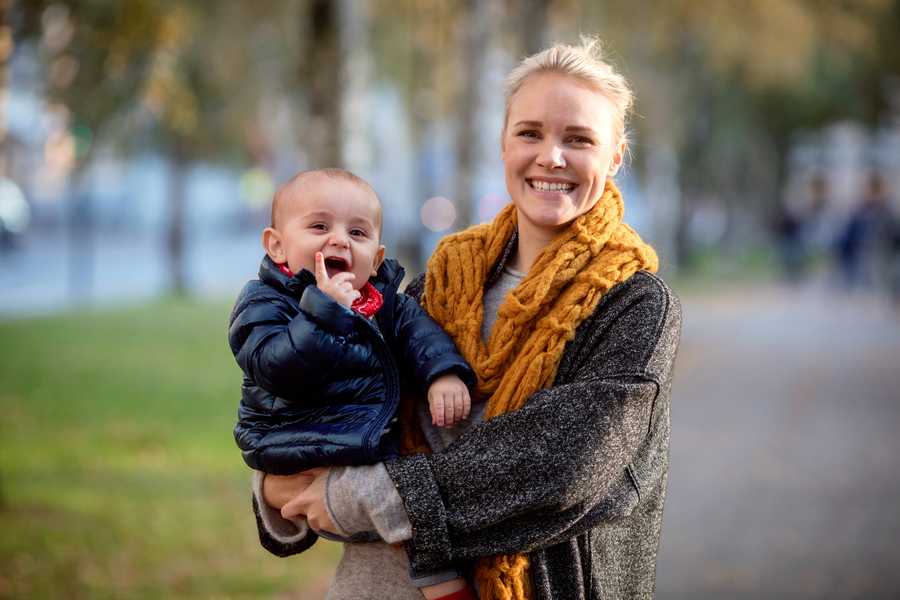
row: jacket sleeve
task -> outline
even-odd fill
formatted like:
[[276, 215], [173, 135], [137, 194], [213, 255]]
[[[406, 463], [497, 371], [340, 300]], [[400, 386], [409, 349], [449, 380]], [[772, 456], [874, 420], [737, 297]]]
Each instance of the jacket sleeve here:
[[431, 455], [414, 455], [389, 461], [385, 465], [404, 503], [414, 533], [407, 547], [413, 572], [432, 570], [455, 561], [502, 553], [529, 552], [578, 535], [604, 521], [623, 516], [635, 507], [623, 505], [630, 465], [649, 442], [655, 404], [662, 388], [666, 393], [680, 330], [680, 309], [676, 299], [658, 279], [644, 276], [650, 283], [628, 297], [600, 307], [581, 327], [587, 327], [586, 343], [561, 365], [559, 377], [568, 382], [535, 393], [521, 410], [494, 418], [468, 431], [443, 452]]
[[356, 330], [355, 316], [350, 310], [336, 302], [314, 286], [308, 286], [304, 291], [296, 314], [286, 299], [274, 293], [252, 293], [237, 303], [232, 314], [229, 330], [229, 342], [239, 366], [252, 381], [275, 396], [290, 399], [309, 392], [310, 388], [330, 378], [339, 357], [362, 335]]
[[412, 297], [398, 292], [394, 312], [394, 336], [395, 351], [406, 371], [412, 375], [417, 386], [424, 391], [433, 380], [444, 374], [453, 373], [460, 377], [471, 388], [475, 383], [475, 375], [450, 338], [443, 330]]

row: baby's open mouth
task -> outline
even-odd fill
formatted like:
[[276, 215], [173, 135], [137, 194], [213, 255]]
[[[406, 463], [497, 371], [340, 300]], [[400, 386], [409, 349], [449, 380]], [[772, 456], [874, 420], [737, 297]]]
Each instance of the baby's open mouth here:
[[326, 257], [324, 260], [325, 266], [329, 277], [332, 277], [338, 273], [348, 271], [350, 270], [350, 266], [347, 260], [340, 257]]

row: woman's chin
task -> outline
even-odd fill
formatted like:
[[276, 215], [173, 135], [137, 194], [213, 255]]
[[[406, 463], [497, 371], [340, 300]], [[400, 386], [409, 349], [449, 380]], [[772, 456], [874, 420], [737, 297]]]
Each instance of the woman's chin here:
[[573, 219], [574, 211], [570, 210], [560, 202], [558, 205], [544, 207], [544, 210], [529, 211], [525, 212], [525, 216], [530, 223], [534, 226], [541, 229], [556, 230], [566, 225]]

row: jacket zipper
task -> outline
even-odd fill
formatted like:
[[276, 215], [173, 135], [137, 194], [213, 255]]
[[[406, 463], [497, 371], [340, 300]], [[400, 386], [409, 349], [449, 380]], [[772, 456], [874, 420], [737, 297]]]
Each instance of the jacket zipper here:
[[399, 394], [398, 369], [394, 363], [389, 351], [386, 351], [386, 343], [380, 335], [376, 334], [379, 338], [375, 346], [381, 362], [387, 366], [387, 371], [385, 375], [385, 391], [386, 401], [383, 406], [383, 410], [379, 413], [378, 418], [374, 419], [366, 434], [364, 443], [368, 457], [372, 459], [377, 457], [377, 451], [381, 436], [387, 423], [396, 412], [399, 402]]
[[[387, 423], [396, 412], [399, 404], [399, 372], [383, 334], [371, 323], [367, 319], [363, 319], [375, 339], [374, 349], [375, 349], [381, 363], [387, 366], [385, 377], [385, 392], [386, 400], [381, 411], [378, 416], [372, 423], [364, 438], [364, 447], [369, 459], [377, 458], [377, 450], [380, 443], [381, 437]], [[384, 308], [394, 309], [399, 283], [403, 276], [402, 267], [389, 285], [394, 290], [390, 305], [386, 302]]]

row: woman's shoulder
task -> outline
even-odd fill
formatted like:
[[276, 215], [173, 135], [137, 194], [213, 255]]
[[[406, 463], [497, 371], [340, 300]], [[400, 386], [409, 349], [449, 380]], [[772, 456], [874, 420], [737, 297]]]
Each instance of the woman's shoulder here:
[[567, 372], [568, 368], [587, 363], [602, 364], [619, 372], [648, 373], [656, 379], [669, 371], [679, 343], [682, 319], [681, 306], [677, 296], [659, 276], [640, 270], [627, 280], [615, 286], [601, 299], [591, 316], [581, 323], [564, 357], [565, 366], [561, 364], [561, 372]]
[[412, 279], [407, 285], [404, 291], [405, 294], [413, 298], [417, 303], [421, 304], [421, 300], [424, 293], [426, 274], [423, 272]]
[[638, 271], [625, 281], [616, 285], [602, 298], [595, 311], [595, 316], [608, 312], [612, 309], [621, 307], [646, 313], [648, 317], [655, 314], [656, 320], [663, 319], [670, 319], [681, 315], [681, 308], [680, 301], [675, 293], [665, 281], [657, 275], [646, 271]]

